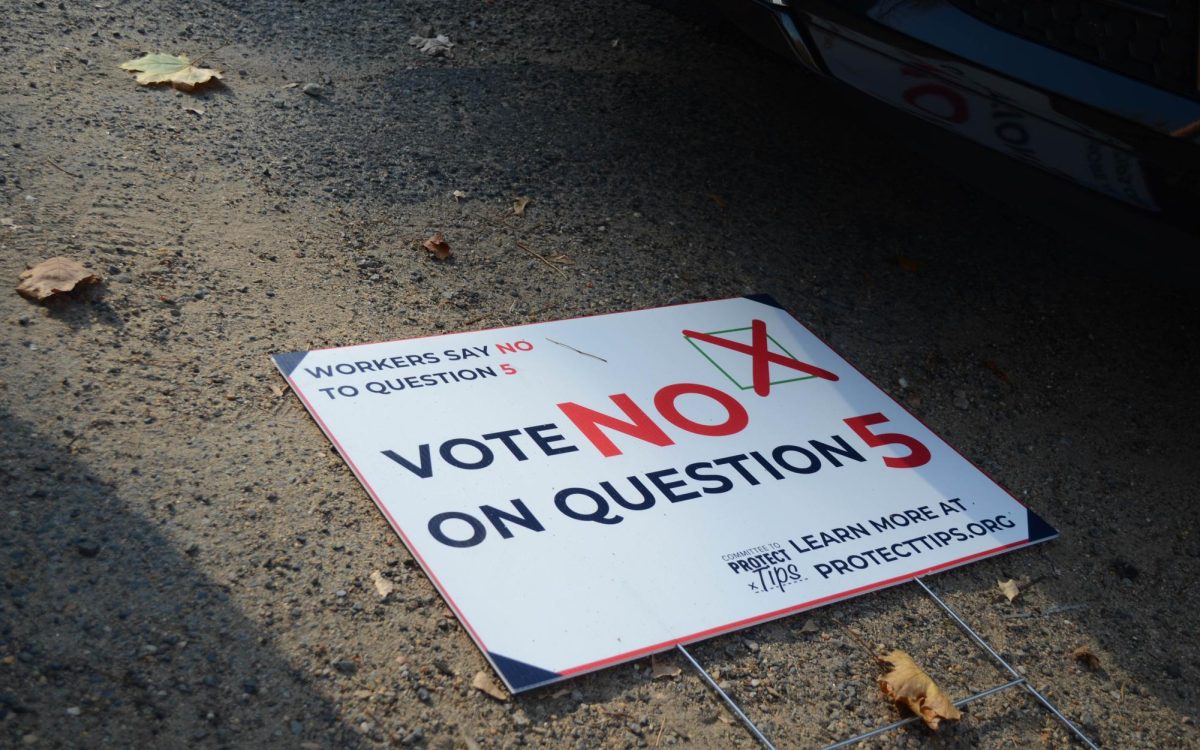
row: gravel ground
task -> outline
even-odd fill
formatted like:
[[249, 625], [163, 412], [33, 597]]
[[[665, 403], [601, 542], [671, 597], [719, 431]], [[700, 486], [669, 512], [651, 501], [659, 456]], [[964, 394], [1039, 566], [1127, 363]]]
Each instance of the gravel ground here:
[[[692, 673], [652, 681], [648, 658], [498, 703], [470, 686], [486, 663], [268, 360], [270, 353], [497, 326], [759, 292], [768, 293], [1062, 531], [1060, 540], [936, 576], [930, 583], [1104, 748], [1196, 748], [1200, 545], [1192, 502], [1200, 474], [1187, 437], [1200, 414], [1190, 390], [1200, 358], [1193, 296], [1111, 265], [907, 155], [813, 81], [763, 56], [725, 26], [644, 3], [447, 2], [13, 2], [5, 4], [0, 56], [0, 219], [0, 276], [12, 285], [0, 298], [0, 572], [0, 745], [7, 747], [569, 748], [754, 747], [754, 741]], [[782, 748], [814, 747], [897, 718], [875, 686], [876, 669], [838, 622], [876, 646], [908, 650], [957, 698], [1007, 679], [912, 584], [698, 644], [693, 652]], [[934, 735], [913, 726], [864, 743], [865, 747], [1072, 747], [1064, 728], [1028, 696], [1011, 690], [973, 704], [964, 720]], [[205, 53], [226, 84], [195, 95], [139, 86], [116, 65], [148, 51]], [[26, 265], [59, 253], [80, 259], [105, 277], [102, 285], [42, 305], [11, 292]], [[453, 246], [453, 261], [437, 263], [415, 246], [436, 230]], [[448, 57], [421, 53], [407, 39], [444, 33], [456, 44]], [[1012, 604], [997, 593], [997, 579], [1035, 582]], [[369, 578], [378, 569], [398, 586], [381, 601]], [[524, 217], [503, 220], [516, 196], [532, 198]], [[522, 249], [573, 260], [555, 271]], [[1070, 656], [1082, 645], [1099, 657], [1094, 670]]]

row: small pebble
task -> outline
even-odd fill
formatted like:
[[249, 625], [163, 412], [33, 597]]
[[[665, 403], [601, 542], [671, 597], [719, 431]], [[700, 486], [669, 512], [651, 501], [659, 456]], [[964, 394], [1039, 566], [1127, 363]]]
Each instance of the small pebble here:
[[80, 556], [89, 558], [96, 557], [99, 553], [101, 549], [100, 545], [96, 542], [86, 539], [81, 539], [76, 544], [76, 550]]

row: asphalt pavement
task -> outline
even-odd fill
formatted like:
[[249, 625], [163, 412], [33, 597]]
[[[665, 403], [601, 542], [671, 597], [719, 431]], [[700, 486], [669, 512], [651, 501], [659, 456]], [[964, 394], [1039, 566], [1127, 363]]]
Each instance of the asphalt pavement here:
[[[195, 2], [108, 1], [10, 4], [0, 42], [0, 273], [14, 288], [25, 267], [54, 254], [79, 258], [103, 277], [102, 284], [44, 304], [0, 293], [0, 581], [0, 744], [15, 747], [361, 747], [496, 748], [752, 747], [756, 743], [682, 661], [678, 676], [661, 675], [646, 658], [501, 702], [471, 686], [486, 662], [269, 361], [273, 353], [493, 327], [765, 292], [1060, 531], [1059, 540], [935, 576], [930, 583], [1102, 747], [1195, 747], [1199, 547], [1193, 500], [1200, 478], [1189, 435], [1200, 413], [1192, 384], [1200, 361], [1193, 293], [1138, 270], [1157, 248], [1130, 244], [1124, 264], [1074, 236], [953, 177], [952, 165], [910, 151], [886, 127], [798, 69], [764, 55], [730, 27], [681, 3], [389, 2]], [[956, 698], [1007, 680], [914, 585], [906, 585], [701, 643], [692, 652], [780, 747], [815, 747], [900, 717], [876, 687], [877, 670], [846, 628], [875, 648], [906, 649]], [[1066, 730], [1028, 695], [1011, 691], [973, 703], [967, 717], [935, 734], [912, 726], [863, 743], [867, 747], [1074, 747]], [[223, 71], [222, 85], [190, 94], [139, 85], [118, 64], [148, 52], [188, 53]], [[997, 581], [1013, 577], [1026, 587], [1014, 603], [998, 594]], [[452, 250], [441, 262], [421, 247], [436, 232]], [[382, 599], [371, 579], [377, 570], [398, 588]]]

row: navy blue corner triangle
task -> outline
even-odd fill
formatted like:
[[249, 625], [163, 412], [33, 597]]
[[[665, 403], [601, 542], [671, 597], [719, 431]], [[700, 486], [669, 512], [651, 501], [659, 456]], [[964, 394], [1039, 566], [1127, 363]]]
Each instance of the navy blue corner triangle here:
[[285, 377], [289, 377], [299, 364], [306, 356], [309, 352], [303, 351], [301, 352], [292, 352], [272, 355], [272, 358]]
[[540, 686], [561, 679], [562, 675], [532, 665], [488, 651], [489, 658], [508, 684], [514, 691], [518, 692]]
[[1058, 536], [1058, 532], [1039, 516], [1027, 508], [1027, 522], [1029, 537], [1029, 542], [1033, 543]]
[[744, 298], [783, 310], [783, 306], [776, 301], [773, 297], [768, 294], [752, 294], [748, 295], [743, 295]]

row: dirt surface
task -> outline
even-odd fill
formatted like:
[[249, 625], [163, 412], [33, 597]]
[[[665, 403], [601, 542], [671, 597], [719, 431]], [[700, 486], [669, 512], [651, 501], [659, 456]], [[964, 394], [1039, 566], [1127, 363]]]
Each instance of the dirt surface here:
[[[730, 30], [639, 3], [462, 2], [7, 2], [0, 46], [0, 170], [0, 312], [0, 745], [7, 747], [569, 748], [754, 747], [755, 742], [691, 672], [652, 681], [648, 658], [499, 703], [470, 686], [487, 664], [271, 364], [269, 354], [767, 292], [1061, 531], [1060, 540], [933, 577], [931, 584], [1104, 748], [1196, 748], [1200, 547], [1193, 504], [1200, 471], [1189, 436], [1200, 417], [1193, 388], [1200, 357], [1193, 297], [1107, 264], [906, 155], [815, 82], [761, 55]], [[875, 646], [908, 650], [957, 698], [1008, 680], [911, 584], [696, 645], [693, 652], [782, 748], [815, 747], [897, 718], [874, 684], [878, 671], [838, 621]], [[937, 736], [914, 726], [865, 742], [864, 747], [1071, 747], [1066, 730], [1028, 695], [1012, 690], [980, 700]], [[155, 51], [198, 55], [225, 72], [224, 85], [193, 95], [137, 85], [120, 62]], [[77, 258], [104, 277], [103, 284], [38, 305], [12, 291], [26, 266], [56, 254]], [[448, 57], [423, 53], [407, 40], [440, 33], [455, 43]], [[439, 264], [416, 245], [440, 230], [455, 254]], [[1029, 586], [1010, 604], [995, 585], [1009, 576]], [[370, 580], [377, 569], [398, 585], [383, 601]], [[523, 218], [505, 217], [517, 196], [532, 198]], [[1099, 657], [1094, 670], [1070, 655], [1081, 645]], [[570, 257], [554, 269], [530, 253]]]

